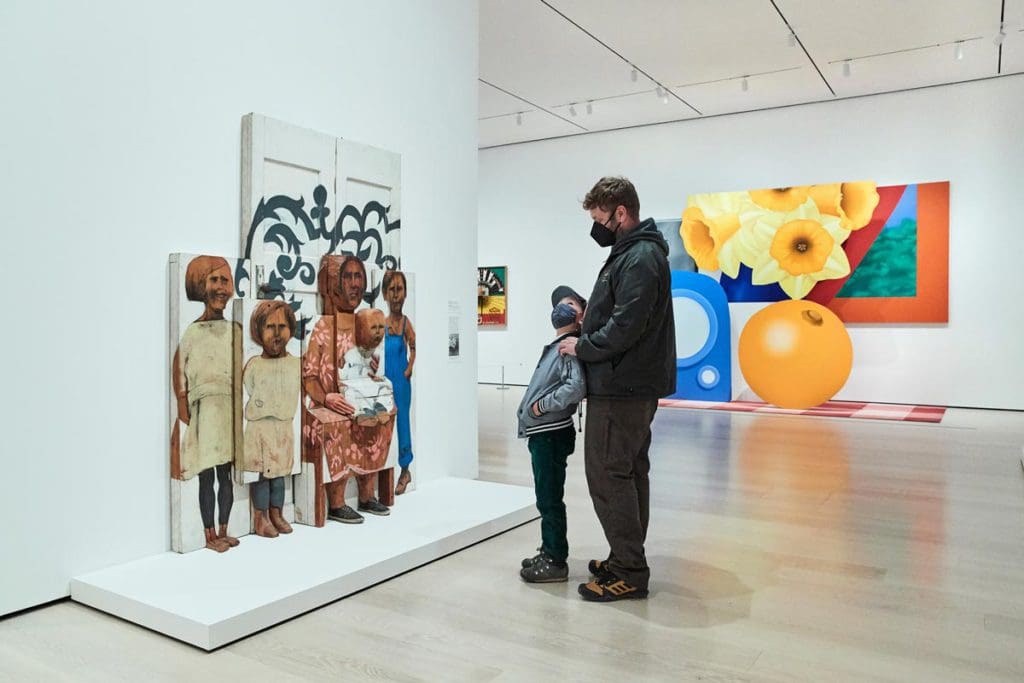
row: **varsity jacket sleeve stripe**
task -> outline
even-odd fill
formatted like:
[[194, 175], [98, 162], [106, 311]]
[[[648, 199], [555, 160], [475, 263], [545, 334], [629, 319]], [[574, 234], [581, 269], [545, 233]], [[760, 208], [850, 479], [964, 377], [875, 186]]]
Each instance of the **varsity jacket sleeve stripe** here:
[[553, 391], [539, 399], [537, 403], [539, 409], [542, 414], [554, 411], [559, 411], [568, 409], [579, 403], [586, 396], [586, 386], [582, 368], [578, 360], [571, 356], [565, 355], [561, 357], [562, 367], [562, 383]]

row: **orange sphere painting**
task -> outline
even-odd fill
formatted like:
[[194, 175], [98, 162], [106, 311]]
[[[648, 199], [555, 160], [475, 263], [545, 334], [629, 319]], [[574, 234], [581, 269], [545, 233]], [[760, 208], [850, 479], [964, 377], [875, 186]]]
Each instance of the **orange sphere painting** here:
[[816, 303], [802, 300], [788, 300], [769, 305], [752, 316], [740, 335], [738, 351], [741, 371], [751, 389], [763, 400], [782, 408], [805, 409], [817, 406], [831, 399], [845, 384], [852, 368], [853, 352], [851, 340], [843, 324], [832, 311]]

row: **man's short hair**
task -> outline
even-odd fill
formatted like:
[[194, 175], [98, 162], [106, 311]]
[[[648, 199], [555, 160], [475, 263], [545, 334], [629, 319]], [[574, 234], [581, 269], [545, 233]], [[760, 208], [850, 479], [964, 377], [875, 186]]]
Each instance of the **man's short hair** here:
[[639, 220], [639, 199], [634, 185], [624, 176], [602, 177], [587, 194], [583, 201], [583, 208], [588, 211], [595, 208], [608, 212], [612, 212], [620, 205], [624, 207], [628, 215], [634, 220]]

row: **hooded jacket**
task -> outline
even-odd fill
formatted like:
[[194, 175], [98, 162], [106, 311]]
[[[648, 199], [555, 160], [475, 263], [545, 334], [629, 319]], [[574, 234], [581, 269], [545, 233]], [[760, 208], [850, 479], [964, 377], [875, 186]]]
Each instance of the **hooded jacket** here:
[[[575, 357], [560, 354], [558, 348], [560, 341], [574, 335], [570, 333], [559, 337], [545, 347], [517, 412], [519, 438], [525, 438], [542, 432], [551, 431], [573, 426], [573, 416], [587, 392], [581, 364]], [[536, 417], [530, 409], [536, 402], [541, 415]]]
[[670, 247], [649, 217], [615, 243], [597, 279], [582, 325], [582, 334], [577, 346], [577, 356], [584, 364], [588, 393], [590, 397], [648, 399], [666, 397], [676, 390], [676, 353], [670, 270], [667, 258]]

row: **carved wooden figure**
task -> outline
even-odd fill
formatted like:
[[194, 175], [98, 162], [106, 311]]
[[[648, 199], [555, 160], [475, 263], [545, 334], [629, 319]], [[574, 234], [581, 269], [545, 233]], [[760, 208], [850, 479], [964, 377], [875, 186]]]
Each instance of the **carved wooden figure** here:
[[[375, 338], [378, 346], [383, 339], [383, 314], [364, 307], [368, 281], [366, 267], [356, 256], [329, 255], [322, 258], [317, 280], [324, 310], [306, 341], [302, 364], [304, 416], [303, 429], [303, 459], [308, 465], [297, 488], [296, 506], [304, 512], [302, 521], [322, 526], [327, 518], [346, 523], [362, 523], [360, 512], [381, 515], [389, 514], [388, 503], [393, 502], [391, 488], [381, 486], [381, 501], [375, 497], [375, 484], [386, 464], [394, 429], [394, 399], [384, 378], [383, 357], [371, 347]], [[349, 478], [355, 475], [359, 513], [345, 502], [345, 489]], [[368, 346], [361, 350], [357, 342], [357, 309], [361, 309], [364, 340]], [[297, 499], [311, 495], [316, 499], [311, 503]]]
[[253, 532], [260, 536], [275, 538], [281, 533], [291, 533], [292, 529], [284, 513], [286, 498], [292, 487], [292, 475], [297, 464], [296, 420], [301, 390], [301, 358], [288, 352], [288, 347], [296, 332], [296, 318], [290, 305], [281, 299], [257, 302], [250, 316], [250, 338], [263, 352], [249, 357], [242, 372], [242, 381], [245, 391], [243, 448], [241, 452], [241, 470], [257, 474], [258, 480], [249, 485], [253, 511]]
[[[234, 360], [240, 344], [240, 327], [225, 317], [225, 311], [234, 293], [234, 279], [231, 264], [222, 257], [204, 255], [189, 259], [184, 275], [184, 287], [187, 301], [203, 303], [203, 312], [184, 329], [172, 359], [171, 381], [174, 394], [175, 412], [171, 443], [171, 477], [179, 482], [190, 482], [198, 478], [198, 505], [206, 547], [221, 553], [240, 543], [228, 531], [235, 495], [230, 471], [235, 457], [236, 395]], [[180, 486], [172, 486], [172, 547], [180, 553], [198, 547], [184, 518], [190, 514]], [[172, 335], [177, 333], [175, 322], [184, 313], [176, 295], [184, 259], [181, 255], [172, 255]]]
[[409, 288], [406, 274], [396, 270], [389, 270], [384, 273], [381, 289], [383, 297], [388, 306], [389, 312], [386, 323], [385, 352], [385, 374], [392, 384], [397, 413], [398, 449], [398, 463], [401, 470], [395, 490], [396, 495], [404, 494], [412, 481], [410, 467], [414, 459], [411, 424], [412, 386], [411, 382], [416, 356], [416, 334], [411, 320], [405, 311]]

